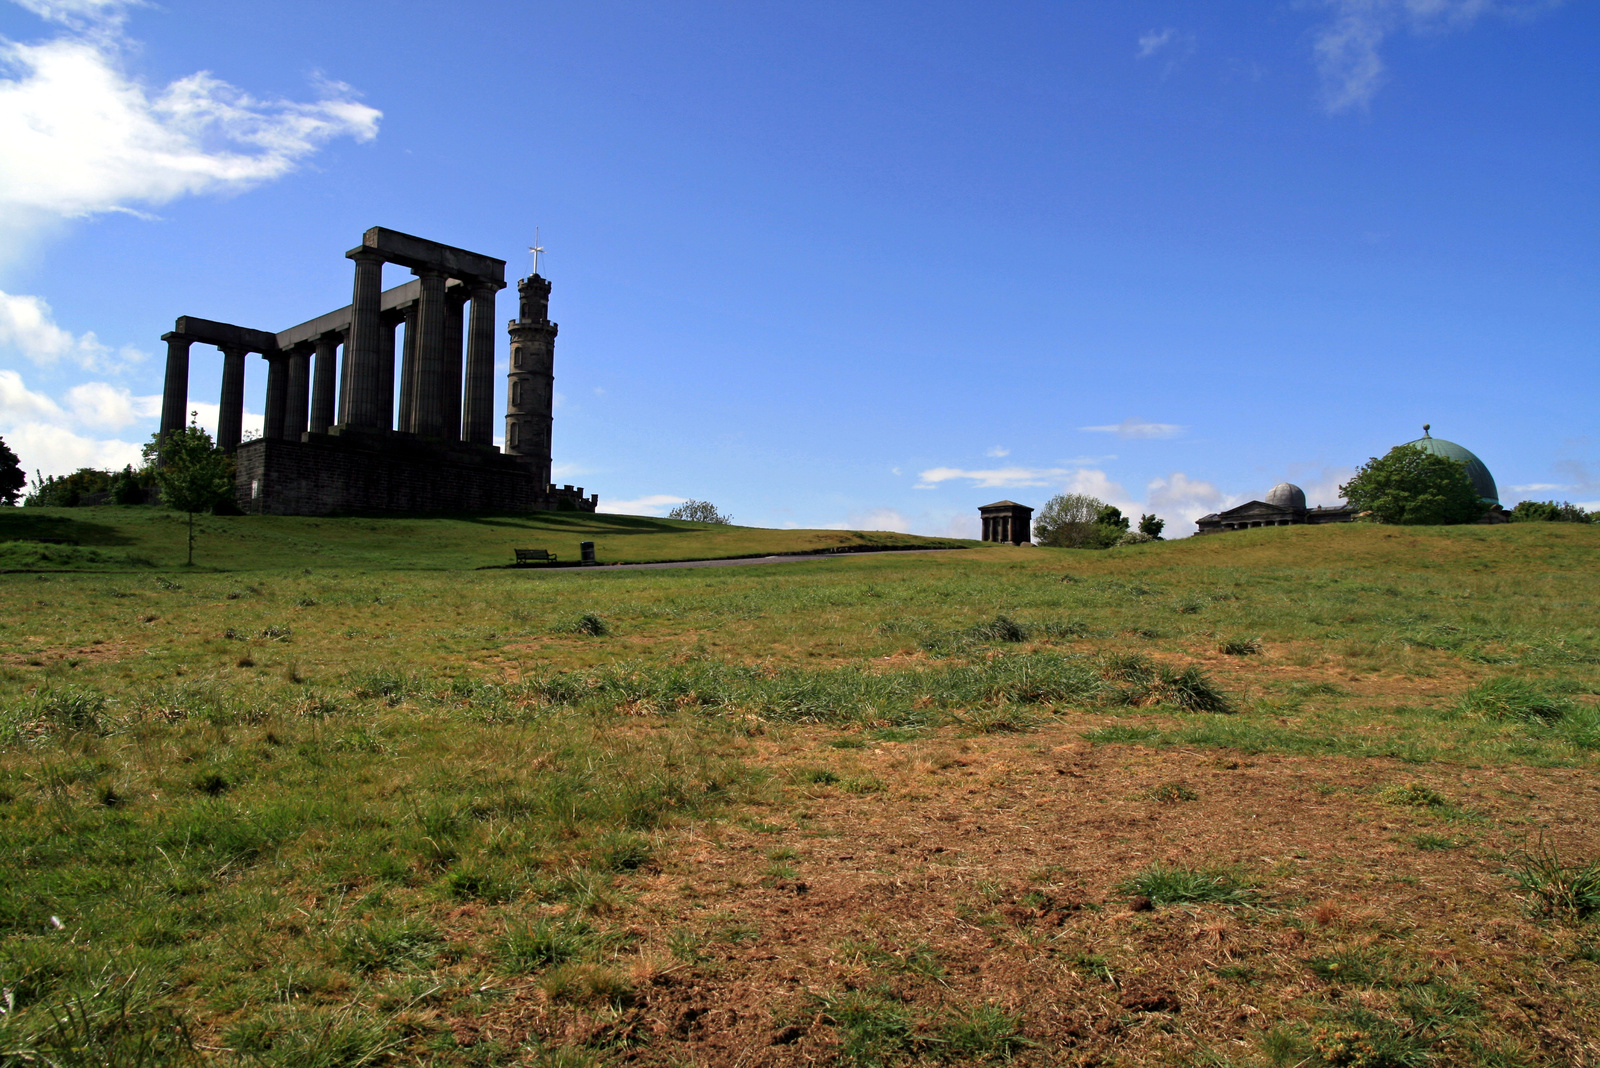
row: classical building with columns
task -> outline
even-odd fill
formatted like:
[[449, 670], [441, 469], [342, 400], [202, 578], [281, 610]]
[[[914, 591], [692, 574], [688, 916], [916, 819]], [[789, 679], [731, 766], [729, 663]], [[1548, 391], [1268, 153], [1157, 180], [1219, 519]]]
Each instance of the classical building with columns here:
[[[198, 341], [221, 350], [223, 367], [217, 442], [236, 457], [239, 506], [252, 513], [304, 514], [596, 509], [598, 496], [550, 483], [554, 325], [547, 317], [550, 283], [536, 274], [519, 282], [520, 316], [510, 324], [512, 351], [504, 452], [493, 444], [495, 294], [504, 287], [504, 261], [375, 226], [347, 256], [355, 265], [352, 303], [276, 334], [189, 316], [179, 317], [166, 339], [168, 350], [161, 433], [181, 428], [186, 420], [190, 347]], [[268, 363], [264, 429], [261, 439], [241, 441], [246, 358], [254, 352]], [[402, 286], [382, 290], [383, 263], [408, 267], [416, 277]]]

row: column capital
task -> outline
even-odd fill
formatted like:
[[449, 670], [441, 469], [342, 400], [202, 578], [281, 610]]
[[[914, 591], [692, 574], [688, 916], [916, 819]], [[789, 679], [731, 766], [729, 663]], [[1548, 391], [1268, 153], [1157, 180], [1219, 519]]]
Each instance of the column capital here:
[[386, 262], [385, 257], [379, 252], [366, 246], [363, 246], [347, 251], [346, 257], [359, 262], [376, 262], [381, 263]]
[[170, 331], [160, 335], [160, 340], [168, 342], [177, 341], [191, 343], [195, 343], [198, 339], [190, 335], [174, 331]]

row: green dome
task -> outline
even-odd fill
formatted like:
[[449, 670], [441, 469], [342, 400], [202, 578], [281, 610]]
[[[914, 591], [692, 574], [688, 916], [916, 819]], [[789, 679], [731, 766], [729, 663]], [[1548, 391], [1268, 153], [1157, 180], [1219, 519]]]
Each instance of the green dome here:
[[1469, 479], [1481, 499], [1487, 503], [1499, 504], [1496, 484], [1490, 471], [1476, 455], [1461, 445], [1444, 439], [1434, 438], [1428, 433], [1430, 427], [1424, 426], [1425, 436], [1406, 444], [1420, 447], [1432, 454], [1463, 462], [1466, 466]]

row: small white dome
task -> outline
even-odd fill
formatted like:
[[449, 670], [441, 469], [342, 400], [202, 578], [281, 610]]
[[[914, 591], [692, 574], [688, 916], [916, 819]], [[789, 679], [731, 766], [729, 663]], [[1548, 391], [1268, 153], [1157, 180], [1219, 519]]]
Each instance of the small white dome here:
[[1293, 484], [1285, 482], [1277, 485], [1266, 495], [1265, 503], [1286, 510], [1300, 512], [1307, 511], [1306, 498], [1304, 492], [1301, 488]]

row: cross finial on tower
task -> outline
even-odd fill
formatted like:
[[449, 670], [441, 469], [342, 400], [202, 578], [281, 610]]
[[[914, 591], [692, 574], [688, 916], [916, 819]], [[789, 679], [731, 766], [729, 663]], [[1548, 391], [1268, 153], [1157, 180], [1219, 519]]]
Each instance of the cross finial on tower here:
[[538, 275], [538, 261], [539, 257], [545, 250], [540, 243], [539, 232], [539, 228], [536, 226], [536, 234], [535, 245], [528, 248], [533, 257], [533, 264], [532, 275]]

